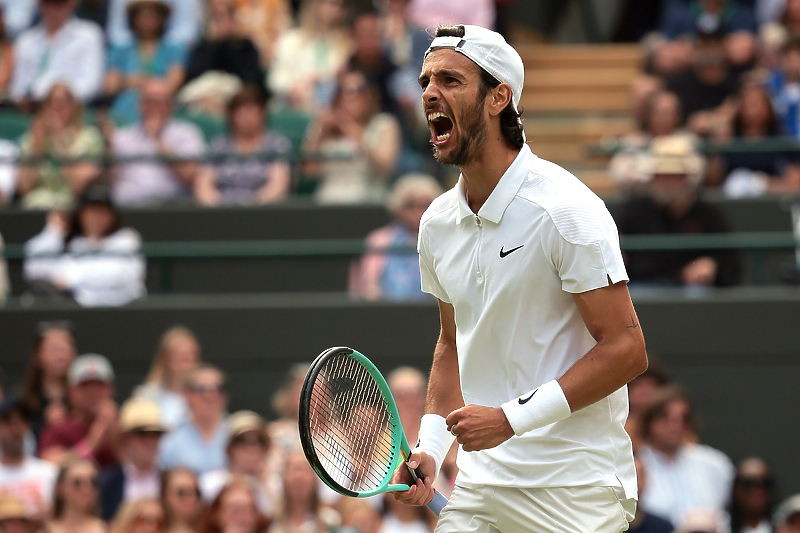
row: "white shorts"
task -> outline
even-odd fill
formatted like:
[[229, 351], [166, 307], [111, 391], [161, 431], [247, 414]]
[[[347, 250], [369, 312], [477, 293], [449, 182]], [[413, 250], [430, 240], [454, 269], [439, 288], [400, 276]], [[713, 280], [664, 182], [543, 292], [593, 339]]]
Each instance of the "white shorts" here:
[[456, 485], [449, 502], [442, 511], [434, 533], [619, 533], [627, 530], [629, 521], [634, 519], [636, 500], [621, 500], [613, 487], [590, 486], [547, 488], [523, 488], [488, 486], [476, 488], [468, 488]]

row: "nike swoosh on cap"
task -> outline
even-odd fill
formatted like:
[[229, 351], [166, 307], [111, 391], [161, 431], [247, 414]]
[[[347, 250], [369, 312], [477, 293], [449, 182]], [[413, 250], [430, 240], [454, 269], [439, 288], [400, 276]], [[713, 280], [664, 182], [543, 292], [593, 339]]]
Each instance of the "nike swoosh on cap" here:
[[523, 405], [529, 401], [538, 390], [539, 389], [535, 389], [527, 398], [519, 398], [518, 401], [520, 405]]
[[502, 246], [500, 252], [500, 257], [503, 258], [517, 250], [523, 247], [525, 245], [521, 245], [504, 252], [504, 250]]

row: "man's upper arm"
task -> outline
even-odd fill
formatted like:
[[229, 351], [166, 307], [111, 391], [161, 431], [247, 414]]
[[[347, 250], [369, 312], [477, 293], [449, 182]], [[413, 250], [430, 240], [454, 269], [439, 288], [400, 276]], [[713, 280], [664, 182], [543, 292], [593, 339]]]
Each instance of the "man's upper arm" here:
[[644, 343], [640, 325], [625, 282], [620, 282], [613, 285], [610, 279], [608, 286], [585, 292], [572, 294], [583, 320], [588, 330], [595, 340], [601, 342], [615, 335], [623, 335], [636, 342]]

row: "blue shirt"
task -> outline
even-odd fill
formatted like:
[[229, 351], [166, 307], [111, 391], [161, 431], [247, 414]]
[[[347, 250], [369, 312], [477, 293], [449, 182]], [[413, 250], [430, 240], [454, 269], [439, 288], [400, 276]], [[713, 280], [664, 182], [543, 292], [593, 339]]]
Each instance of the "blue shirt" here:
[[[665, 15], [662, 24], [662, 30], [668, 39], [672, 40], [684, 36], [692, 36], [696, 34], [698, 25], [703, 25], [709, 15], [705, 13], [699, 2], [686, 3], [682, 2], [672, 2]], [[723, 9], [717, 22], [723, 35], [740, 31], [745, 31], [756, 34], [757, 30], [754, 13], [751, 8], [736, 1], [731, 0]]]
[[187, 421], [171, 432], [164, 436], [160, 445], [159, 458], [159, 465], [162, 470], [178, 467], [185, 467], [199, 475], [205, 472], [226, 467], [227, 461], [226, 448], [229, 436], [228, 427], [225, 421], [221, 422], [210, 441], [206, 441], [195, 424], [191, 421]]

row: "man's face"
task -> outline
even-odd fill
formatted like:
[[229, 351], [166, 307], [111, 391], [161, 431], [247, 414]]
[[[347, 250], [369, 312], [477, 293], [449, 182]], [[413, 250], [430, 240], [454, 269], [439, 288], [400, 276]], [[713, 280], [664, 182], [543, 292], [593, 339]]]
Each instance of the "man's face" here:
[[682, 399], [677, 399], [670, 402], [662, 414], [654, 418], [650, 425], [650, 441], [654, 448], [671, 453], [675, 452], [682, 446], [687, 428], [687, 421], [689, 417], [689, 406]]
[[78, 410], [88, 413], [96, 414], [101, 405], [113, 398], [114, 390], [112, 384], [97, 380], [87, 380], [79, 383], [70, 387], [69, 394], [71, 404]]
[[160, 439], [163, 433], [156, 431], [131, 431], [124, 436], [124, 450], [125, 458], [130, 461], [138, 468], [145, 470], [152, 469], [156, 463]]
[[195, 417], [204, 419], [217, 416], [224, 412], [226, 401], [226, 397], [223, 388], [223, 380], [219, 373], [213, 370], [209, 369], [198, 372], [194, 377], [186, 395], [190, 409]]
[[40, 0], [40, 13], [45, 23], [49, 26], [59, 26], [71, 17], [75, 8], [75, 0]]
[[28, 424], [17, 409], [13, 409], [0, 418], [0, 450], [2, 450], [2, 455], [7, 458], [18, 458], [22, 456], [24, 452], [24, 438], [29, 428]]
[[449, 49], [441, 49], [430, 52], [424, 61], [419, 81], [423, 90], [422, 103], [431, 133], [435, 159], [442, 164], [462, 166], [473, 161], [484, 143], [488, 132], [485, 98], [481, 93], [481, 79], [478, 67], [464, 55]]
[[160, 81], [151, 81], [144, 85], [141, 92], [141, 103], [142, 121], [155, 120], [166, 122], [172, 114], [172, 106], [173, 102], [170, 88], [164, 83]]
[[257, 431], [248, 431], [234, 438], [230, 445], [229, 451], [230, 463], [245, 473], [255, 474], [259, 469], [264, 459], [267, 449], [267, 443], [263, 436]]

